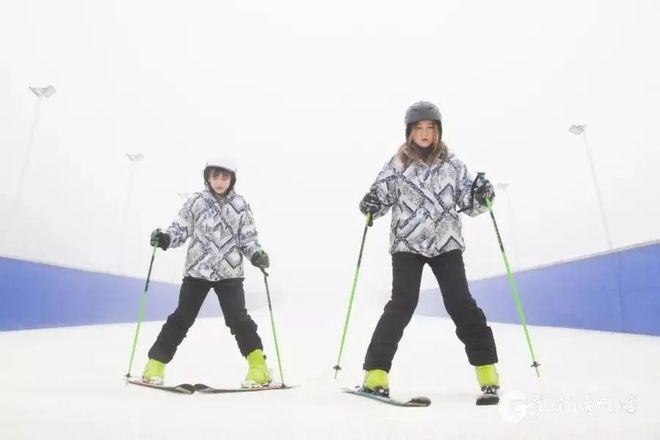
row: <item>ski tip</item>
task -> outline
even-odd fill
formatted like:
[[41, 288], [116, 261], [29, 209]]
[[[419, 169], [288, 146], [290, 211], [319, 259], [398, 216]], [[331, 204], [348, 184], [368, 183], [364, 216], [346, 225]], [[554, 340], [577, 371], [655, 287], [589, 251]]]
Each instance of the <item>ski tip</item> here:
[[423, 396], [413, 397], [408, 403], [413, 404], [423, 406], [428, 406], [431, 404], [431, 400], [427, 397]]
[[498, 396], [480, 396], [476, 401], [476, 406], [485, 406], [498, 405], [500, 400]]
[[178, 391], [184, 393], [191, 394], [195, 392], [195, 389], [193, 385], [189, 384], [181, 384], [175, 387], [177, 390]]

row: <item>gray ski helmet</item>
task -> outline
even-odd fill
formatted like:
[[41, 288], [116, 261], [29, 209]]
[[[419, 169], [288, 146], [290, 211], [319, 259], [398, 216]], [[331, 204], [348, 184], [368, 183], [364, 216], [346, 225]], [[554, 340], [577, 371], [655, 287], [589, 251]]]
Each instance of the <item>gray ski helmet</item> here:
[[439, 135], [441, 138], [442, 134], [442, 121], [440, 112], [437, 106], [432, 103], [424, 101], [420, 101], [411, 105], [407, 110], [405, 116], [406, 134], [406, 138], [408, 138], [412, 129], [412, 125], [420, 121], [430, 120], [435, 121], [438, 127]]

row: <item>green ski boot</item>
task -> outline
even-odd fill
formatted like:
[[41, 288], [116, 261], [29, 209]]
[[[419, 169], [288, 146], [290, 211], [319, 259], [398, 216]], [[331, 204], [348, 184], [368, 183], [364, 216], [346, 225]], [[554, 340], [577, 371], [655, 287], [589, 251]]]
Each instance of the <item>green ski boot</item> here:
[[388, 373], [385, 371], [380, 369], [366, 370], [362, 387], [365, 391], [384, 396], [389, 397], [389, 388]]
[[482, 395], [477, 398], [476, 405], [497, 405], [499, 401], [498, 391], [499, 389], [499, 376], [495, 367], [492, 363], [487, 365], [477, 366], [475, 367], [477, 379], [482, 392]]
[[477, 379], [481, 389], [487, 386], [494, 386], [499, 387], [499, 376], [496, 369], [494, 364], [487, 364], [489, 365], [477, 366], [475, 367]]
[[149, 359], [145, 367], [142, 378], [146, 382], [156, 385], [162, 385], [164, 382], [164, 374], [165, 364], [161, 362], [154, 359]]
[[261, 349], [256, 349], [249, 354], [246, 358], [249, 364], [249, 368], [245, 379], [242, 383], [242, 387], [247, 388], [256, 388], [268, 385], [271, 381], [270, 372], [265, 361], [265, 357]]

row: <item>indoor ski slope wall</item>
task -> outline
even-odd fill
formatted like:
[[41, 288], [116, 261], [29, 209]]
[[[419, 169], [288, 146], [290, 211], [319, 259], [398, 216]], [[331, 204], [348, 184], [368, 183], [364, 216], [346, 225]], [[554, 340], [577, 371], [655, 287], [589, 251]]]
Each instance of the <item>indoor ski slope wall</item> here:
[[[529, 324], [660, 335], [660, 242], [515, 273], [515, 278]], [[140, 298], [144, 289], [144, 279], [140, 279], [73, 269], [0, 257], [0, 330], [9, 330], [136, 321]], [[519, 322], [507, 277], [503, 275], [491, 278], [472, 281], [470, 285], [472, 293], [491, 321], [508, 322]], [[178, 285], [154, 281], [150, 283], [145, 320], [162, 320], [175, 308], [178, 295]], [[438, 289], [422, 291], [417, 313], [436, 316], [446, 316]], [[211, 292], [199, 316], [211, 316], [220, 312], [215, 297]]]

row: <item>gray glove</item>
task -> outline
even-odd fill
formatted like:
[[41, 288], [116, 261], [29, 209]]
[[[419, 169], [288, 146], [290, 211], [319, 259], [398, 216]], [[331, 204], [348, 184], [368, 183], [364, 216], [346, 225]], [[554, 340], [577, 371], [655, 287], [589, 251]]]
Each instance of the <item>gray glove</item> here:
[[479, 180], [477, 185], [474, 191], [474, 196], [476, 201], [483, 206], [487, 205], [485, 199], [488, 198], [491, 202], [495, 197], [495, 192], [493, 186], [489, 180], [485, 178]]
[[151, 246], [157, 246], [164, 250], [165, 250], [169, 247], [171, 240], [168, 234], [164, 233], [159, 229], [155, 229], [151, 234], [150, 238], [150, 242]]
[[265, 269], [269, 267], [270, 263], [269, 258], [266, 252], [261, 250], [255, 252], [251, 258], [251, 264], [261, 269]]
[[381, 210], [381, 203], [375, 192], [371, 191], [366, 193], [359, 205], [359, 208], [362, 214], [366, 215], [370, 213], [374, 214]]

